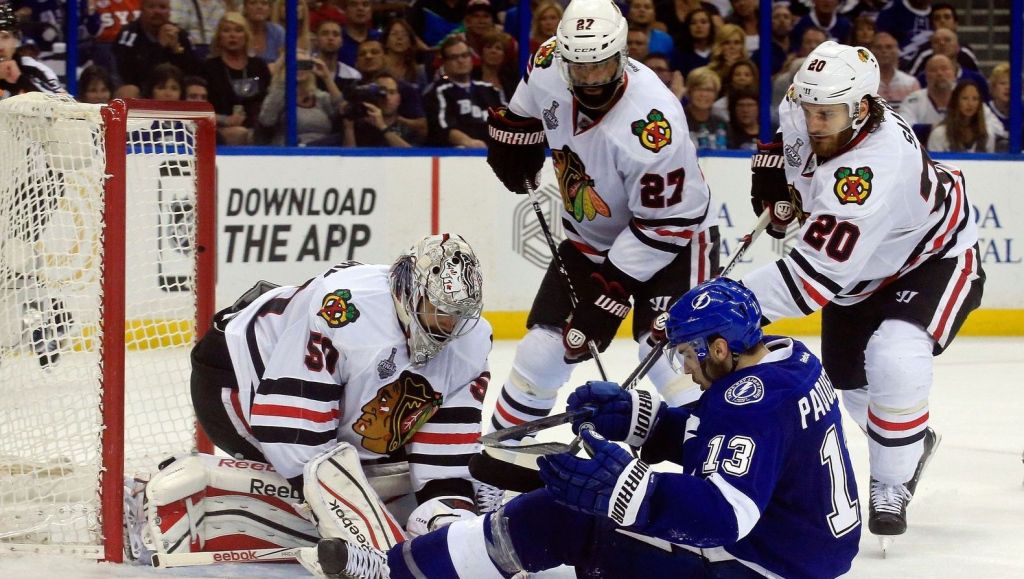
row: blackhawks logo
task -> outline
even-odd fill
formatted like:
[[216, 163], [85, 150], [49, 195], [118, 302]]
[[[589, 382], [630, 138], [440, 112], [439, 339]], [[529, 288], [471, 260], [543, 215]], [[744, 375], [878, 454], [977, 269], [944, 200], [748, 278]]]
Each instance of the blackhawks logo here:
[[834, 174], [836, 180], [834, 191], [841, 204], [855, 203], [861, 206], [870, 194], [873, 173], [870, 167], [859, 167], [855, 171], [848, 167], [840, 167]]
[[656, 109], [652, 109], [645, 119], [634, 121], [631, 125], [631, 129], [634, 135], [638, 137], [641, 145], [645, 148], [656, 153], [671, 143], [672, 131], [671, 127], [662, 112]]
[[552, 64], [555, 53], [556, 45], [556, 41], [552, 38], [550, 41], [541, 45], [534, 56], [533, 62], [533, 66], [541, 68], [547, 68]]
[[596, 191], [594, 187], [594, 180], [588, 175], [580, 157], [566, 145], [560, 150], [552, 150], [553, 160], [565, 210], [579, 223], [586, 219], [592, 221], [599, 214], [607, 217], [611, 217], [610, 209]]
[[867, 62], [871, 59], [871, 55], [866, 50], [862, 48], [857, 48], [857, 55], [861, 62]]
[[356, 321], [360, 314], [354, 303], [351, 303], [352, 295], [350, 291], [346, 289], [339, 289], [326, 295], [322, 301], [322, 306], [318, 313], [319, 316], [324, 319], [331, 328], [338, 328]]

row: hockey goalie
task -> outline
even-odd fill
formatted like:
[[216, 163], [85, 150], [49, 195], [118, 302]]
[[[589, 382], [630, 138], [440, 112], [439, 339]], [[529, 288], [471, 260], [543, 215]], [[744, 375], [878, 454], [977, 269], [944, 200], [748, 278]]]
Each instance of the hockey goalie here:
[[[141, 475], [126, 482], [126, 552], [135, 560], [170, 554], [279, 548], [314, 547], [321, 537], [338, 537], [369, 548], [384, 549], [457, 520], [475, 517], [497, 493], [470, 477], [468, 459], [478, 451], [482, 403], [489, 378], [487, 359], [491, 346], [491, 326], [481, 319], [482, 283], [479, 263], [470, 245], [459, 235], [426, 236], [389, 266], [344, 262], [297, 286], [277, 286], [262, 282], [215, 316], [210, 330], [192, 351], [192, 396], [198, 420], [215, 445], [228, 456], [189, 455], [167, 460], [152, 477]], [[347, 563], [355, 568], [374, 563], [354, 555]], [[317, 574], [324, 575], [314, 555], [305, 563]]]

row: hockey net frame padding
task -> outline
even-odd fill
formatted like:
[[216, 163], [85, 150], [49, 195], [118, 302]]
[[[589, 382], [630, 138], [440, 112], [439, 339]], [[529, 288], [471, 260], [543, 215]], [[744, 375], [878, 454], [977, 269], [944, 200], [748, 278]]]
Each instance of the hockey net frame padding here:
[[115, 100], [106, 105], [81, 104], [66, 96], [32, 93], [0, 100], [0, 230], [0, 551], [53, 551], [118, 562], [122, 560], [122, 518], [125, 476], [155, 470], [162, 459], [194, 450], [210, 451], [210, 444], [196, 424], [189, 393], [189, 349], [208, 327], [214, 308], [215, 258], [215, 117], [209, 103]]

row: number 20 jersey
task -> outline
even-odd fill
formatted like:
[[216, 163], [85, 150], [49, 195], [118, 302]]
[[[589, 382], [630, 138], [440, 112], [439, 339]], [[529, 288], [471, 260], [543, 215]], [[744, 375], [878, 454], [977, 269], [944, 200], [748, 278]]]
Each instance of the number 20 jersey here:
[[[567, 238], [594, 262], [601, 262], [606, 255], [620, 269], [639, 281], [646, 281], [673, 260], [691, 242], [699, 252], [706, 267], [711, 244], [709, 230], [716, 222], [716, 212], [710, 206], [710, 192], [697, 163], [696, 149], [692, 143], [681, 104], [650, 69], [630, 59], [625, 66], [625, 86], [608, 112], [594, 120], [580, 110], [559, 70], [554, 37], [539, 47], [508, 106], [517, 115], [536, 118], [543, 121], [564, 205], [562, 221]], [[703, 280], [714, 272], [705, 272]]]
[[749, 273], [742, 280], [758, 297], [764, 316], [770, 320], [807, 315], [831, 302], [846, 306], [862, 301], [881, 288], [931, 260], [965, 255], [964, 268], [979, 268], [974, 246], [979, 238], [960, 169], [932, 161], [905, 121], [886, 106], [882, 123], [872, 132], [862, 130], [836, 155], [823, 161], [812, 153], [802, 108], [792, 97], [786, 97], [779, 106], [787, 180], [795, 188], [809, 217], [799, 230], [792, 250], [785, 258]]

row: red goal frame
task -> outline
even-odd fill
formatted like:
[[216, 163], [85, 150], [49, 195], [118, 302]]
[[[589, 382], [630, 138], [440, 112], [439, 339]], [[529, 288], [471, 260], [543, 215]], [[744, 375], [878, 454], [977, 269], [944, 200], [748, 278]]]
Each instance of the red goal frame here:
[[[123, 562], [122, 524], [124, 491], [124, 448], [125, 324], [126, 196], [127, 124], [129, 119], [184, 120], [195, 122], [196, 186], [196, 315], [195, 340], [200, 339], [208, 327], [215, 308], [216, 254], [216, 127], [214, 111], [209, 103], [177, 101], [173, 102], [135, 99], [115, 99], [102, 109], [107, 178], [104, 184], [103, 255], [101, 266], [104, 288], [101, 306], [102, 347], [104, 354], [103, 371], [102, 418], [104, 426], [101, 436], [102, 468], [100, 480], [101, 524], [104, 561]], [[212, 452], [212, 444], [196, 423], [196, 446], [202, 452]]]

